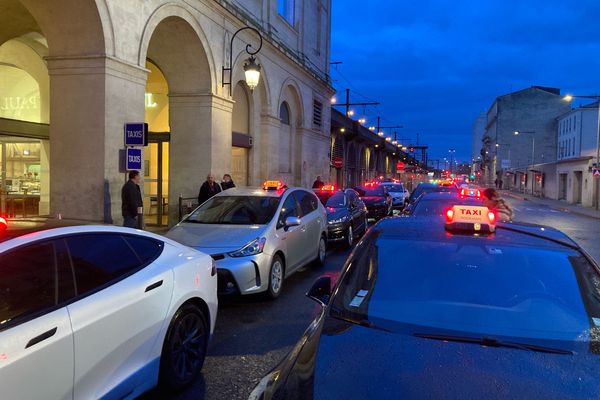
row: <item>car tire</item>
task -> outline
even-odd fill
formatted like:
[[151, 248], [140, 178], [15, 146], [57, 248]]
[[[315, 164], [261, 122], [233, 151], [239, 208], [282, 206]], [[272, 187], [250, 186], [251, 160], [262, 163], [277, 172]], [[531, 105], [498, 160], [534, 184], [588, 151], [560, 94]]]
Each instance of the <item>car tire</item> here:
[[279, 255], [274, 255], [269, 272], [269, 281], [267, 291], [267, 296], [271, 299], [275, 299], [279, 297], [282, 291], [283, 283], [285, 272], [284, 263]]
[[353, 232], [351, 224], [350, 225], [348, 228], [346, 235], [346, 240], [345, 245], [347, 248], [351, 248], [354, 242], [354, 232]]
[[206, 355], [209, 333], [207, 318], [195, 305], [187, 304], [179, 309], [172, 318], [163, 345], [160, 363], [160, 382], [161, 386], [174, 391], [180, 391], [188, 386], [196, 379], [202, 368]]
[[322, 267], [324, 264], [326, 255], [327, 247], [327, 241], [324, 235], [321, 235], [319, 242], [317, 251], [317, 255], [313, 263], [315, 267]]

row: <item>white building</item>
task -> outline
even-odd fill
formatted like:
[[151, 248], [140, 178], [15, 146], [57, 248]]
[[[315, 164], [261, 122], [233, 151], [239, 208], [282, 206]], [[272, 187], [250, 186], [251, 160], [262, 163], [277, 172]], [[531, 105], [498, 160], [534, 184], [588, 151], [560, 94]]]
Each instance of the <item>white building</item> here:
[[[231, 173], [237, 184], [257, 185], [267, 178], [284, 178], [289, 184], [309, 186], [316, 175], [327, 176], [329, 169], [330, 98], [332, 93], [328, 75], [329, 65], [331, 0], [142, 0], [0, 0], [0, 142], [2, 146], [2, 210], [15, 215], [46, 214], [92, 221], [121, 222], [120, 189], [126, 178], [121, 164], [125, 122], [148, 122], [150, 132], [149, 146], [143, 149], [143, 195], [147, 223], [164, 224], [177, 222], [179, 195], [194, 198], [207, 174]], [[236, 31], [247, 26], [258, 29], [264, 42], [256, 58], [261, 67], [260, 83], [252, 92], [245, 83], [243, 67], [251, 52], [259, 49], [260, 35], [249, 29], [240, 32], [229, 46]], [[232, 67], [231, 85], [224, 85], [229, 79], [228, 67]]]
[[592, 177], [592, 164], [596, 162], [595, 158], [597, 153], [598, 103], [594, 103], [589, 105], [571, 110], [558, 118], [557, 137], [557, 171], [558, 199], [587, 207], [596, 206], [600, 195], [599, 180]]

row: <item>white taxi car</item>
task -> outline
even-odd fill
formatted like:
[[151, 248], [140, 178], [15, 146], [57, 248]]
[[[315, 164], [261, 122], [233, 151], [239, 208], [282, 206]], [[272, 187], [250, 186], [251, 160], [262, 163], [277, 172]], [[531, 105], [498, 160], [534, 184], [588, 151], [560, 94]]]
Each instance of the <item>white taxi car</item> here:
[[276, 299], [281, 293], [284, 279], [304, 265], [311, 262], [322, 265], [326, 254], [327, 232], [327, 217], [325, 208], [312, 191], [298, 187], [287, 188], [281, 181], [266, 181], [262, 188], [233, 188], [219, 193], [201, 205], [168, 232], [167, 237], [211, 255], [217, 262], [219, 281], [219, 294], [250, 294], [264, 292]]
[[214, 329], [217, 314], [216, 269], [211, 257], [164, 237], [133, 229], [107, 226], [76, 226], [35, 232], [0, 243], [0, 399], [66, 399], [135, 398], [160, 382], [171, 388], [179, 389], [191, 383], [202, 368], [208, 341]]

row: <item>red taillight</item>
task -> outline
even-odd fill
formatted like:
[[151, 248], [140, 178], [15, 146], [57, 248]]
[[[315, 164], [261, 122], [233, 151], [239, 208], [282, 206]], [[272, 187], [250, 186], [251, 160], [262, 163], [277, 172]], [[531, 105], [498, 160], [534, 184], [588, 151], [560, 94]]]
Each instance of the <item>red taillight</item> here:
[[454, 210], [452, 209], [448, 209], [446, 212], [446, 221], [447, 223], [451, 223], [453, 221], [454, 215]]
[[5, 218], [1, 217], [0, 218], [0, 231], [3, 231], [7, 229], [8, 224]]
[[495, 223], [496, 219], [496, 214], [492, 211], [488, 211], [488, 217], [489, 221], [491, 224]]
[[480, 190], [477, 190], [476, 192], [476, 196], [477, 198], [481, 198], [481, 194]]
[[465, 188], [461, 189], [460, 194], [460, 196], [465, 196], [465, 189], [463, 189]]

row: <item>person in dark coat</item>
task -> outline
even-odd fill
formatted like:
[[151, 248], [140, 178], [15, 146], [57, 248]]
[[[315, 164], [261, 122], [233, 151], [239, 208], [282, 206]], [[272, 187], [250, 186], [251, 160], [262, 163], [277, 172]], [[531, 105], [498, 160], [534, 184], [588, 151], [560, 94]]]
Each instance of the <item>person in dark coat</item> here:
[[321, 176], [317, 176], [317, 177], [312, 186], [313, 190], [314, 188], [319, 189], [325, 185], [323, 181], [321, 180]]
[[207, 180], [201, 185], [198, 196], [198, 202], [200, 205], [218, 193], [221, 192], [221, 188], [218, 183], [216, 183], [214, 179], [214, 175], [208, 173]]
[[223, 191], [227, 190], [228, 189], [233, 188], [236, 186], [235, 185], [230, 174], [224, 174], [223, 179], [221, 183], [221, 187]]
[[123, 185], [121, 194], [122, 202], [123, 227], [137, 228], [139, 227], [138, 214], [142, 214], [143, 201], [142, 200], [141, 191], [139, 185], [141, 179], [139, 171], [129, 171], [129, 180]]

